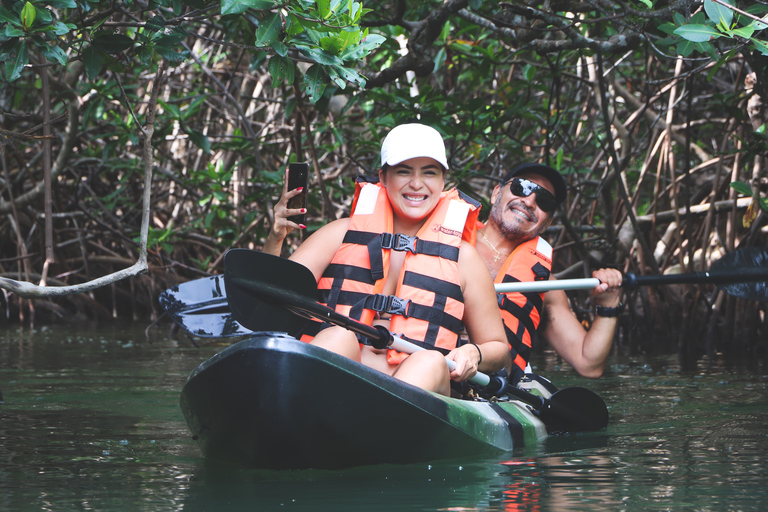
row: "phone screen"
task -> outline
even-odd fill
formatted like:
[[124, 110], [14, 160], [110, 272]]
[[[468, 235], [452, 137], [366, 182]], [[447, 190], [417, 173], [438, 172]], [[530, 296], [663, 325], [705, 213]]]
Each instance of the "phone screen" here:
[[[288, 187], [289, 191], [303, 186], [303, 191], [298, 195], [290, 199], [288, 203], [288, 209], [306, 208], [307, 204], [307, 194], [309, 167], [308, 162], [298, 162], [289, 164]], [[306, 224], [306, 214], [289, 216], [289, 220], [299, 224]]]

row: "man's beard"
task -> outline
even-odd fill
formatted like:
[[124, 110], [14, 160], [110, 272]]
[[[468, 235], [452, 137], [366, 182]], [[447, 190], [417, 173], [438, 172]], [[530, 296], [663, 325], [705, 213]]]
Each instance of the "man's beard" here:
[[[537, 232], [533, 234], [520, 231], [518, 224], [509, 224], [504, 222], [503, 215], [507, 205], [501, 205], [501, 194], [499, 194], [496, 201], [493, 206], [489, 215], [505, 238], [509, 241], [518, 244], [522, 243], [539, 235], [544, 226]], [[520, 204], [519, 207], [525, 209], [529, 216], [538, 222], [538, 217], [524, 204]]]

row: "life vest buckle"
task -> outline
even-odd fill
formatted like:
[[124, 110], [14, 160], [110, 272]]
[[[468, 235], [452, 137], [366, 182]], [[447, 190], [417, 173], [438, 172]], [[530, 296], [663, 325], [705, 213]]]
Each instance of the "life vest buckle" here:
[[382, 241], [381, 245], [383, 249], [389, 249], [399, 251], [409, 251], [416, 254], [416, 245], [418, 238], [414, 236], [410, 236], [401, 234], [382, 233]]
[[404, 318], [408, 318], [408, 310], [411, 300], [409, 299], [403, 299], [393, 295], [377, 294], [373, 296], [373, 304], [369, 309], [379, 312], [385, 312], [390, 314], [403, 316]]
[[497, 293], [497, 301], [499, 308], [503, 308], [507, 300], [508, 300], [506, 294], [502, 293]]

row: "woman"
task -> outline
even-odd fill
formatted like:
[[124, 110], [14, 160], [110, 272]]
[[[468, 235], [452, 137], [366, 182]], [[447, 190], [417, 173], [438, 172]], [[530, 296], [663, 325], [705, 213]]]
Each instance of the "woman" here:
[[[382, 325], [405, 339], [434, 350], [419, 351], [409, 356], [360, 344], [355, 334], [338, 327], [322, 329], [311, 342], [425, 389], [449, 395], [449, 378], [459, 382], [471, 378], [479, 370], [490, 372], [500, 370], [507, 361], [508, 351], [491, 278], [472, 244], [478, 208], [462, 199], [455, 189], [443, 192], [447, 162], [443, 140], [435, 129], [421, 124], [406, 124], [394, 128], [383, 141], [381, 152], [382, 167], [378, 174], [379, 183], [359, 183], [351, 217], [331, 222], [310, 236], [289, 258], [308, 267], [315, 276], [324, 302], [338, 311], [369, 324]], [[284, 208], [288, 200], [299, 192], [285, 190], [276, 210], [275, 223], [264, 250], [278, 255], [283, 240], [290, 230], [302, 227], [286, 218], [303, 212]], [[466, 328], [471, 343], [456, 347], [462, 326]], [[445, 352], [457, 365], [450, 373], [443, 356]]]

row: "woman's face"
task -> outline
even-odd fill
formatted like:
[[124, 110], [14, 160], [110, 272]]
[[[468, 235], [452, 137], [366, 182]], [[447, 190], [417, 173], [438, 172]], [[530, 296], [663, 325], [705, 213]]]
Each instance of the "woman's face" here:
[[434, 159], [427, 157], [419, 157], [406, 160], [396, 165], [390, 166], [386, 171], [380, 170], [379, 177], [382, 184], [386, 189], [395, 216], [405, 220], [415, 221], [424, 219], [432, 212], [437, 205], [444, 187], [445, 181], [443, 167]]

